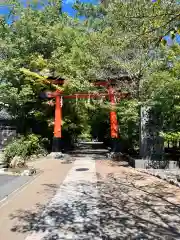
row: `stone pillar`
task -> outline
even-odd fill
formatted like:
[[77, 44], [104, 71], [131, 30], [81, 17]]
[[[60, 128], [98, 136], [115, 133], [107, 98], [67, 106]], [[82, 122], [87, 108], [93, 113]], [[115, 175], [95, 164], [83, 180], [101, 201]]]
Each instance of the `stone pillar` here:
[[145, 165], [150, 164], [148, 165], [153, 165], [154, 163], [158, 169], [159, 167], [158, 166], [163, 159], [164, 151], [164, 143], [163, 138], [159, 136], [159, 132], [161, 131], [162, 124], [161, 120], [161, 116], [158, 116], [154, 113], [153, 112], [151, 108], [146, 106], [142, 106], [144, 107], [141, 107], [140, 128], [140, 158], [146, 162]]
[[148, 122], [149, 122], [149, 115], [150, 107], [146, 107], [142, 106], [140, 110], [140, 157], [143, 159], [149, 159], [151, 155], [150, 153], [151, 151], [151, 143], [150, 145], [148, 144], [150, 141]]
[[2, 150], [15, 136], [16, 138], [16, 129], [10, 126], [6, 125], [0, 125], [0, 150]]

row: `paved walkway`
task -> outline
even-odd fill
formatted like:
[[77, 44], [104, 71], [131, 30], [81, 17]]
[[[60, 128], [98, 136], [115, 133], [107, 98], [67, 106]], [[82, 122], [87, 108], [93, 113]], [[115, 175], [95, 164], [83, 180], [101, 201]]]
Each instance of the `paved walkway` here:
[[39, 220], [37, 218], [42, 212], [50, 201], [65, 178], [68, 172], [71, 168], [72, 164], [62, 164], [61, 161], [55, 160], [51, 160], [45, 159], [45, 160], [34, 163], [33, 164], [37, 169], [42, 171], [42, 174], [38, 175], [34, 180], [18, 192], [8, 198], [5, 202], [0, 204], [0, 240], [24, 240], [34, 228]]
[[0, 207], [0, 239], [11, 240], [48, 240], [59, 239], [85, 240], [152, 239], [166, 240], [180, 239], [180, 189], [161, 180], [148, 175], [136, 172], [135, 169], [113, 166], [107, 161], [97, 160], [97, 156], [82, 157], [73, 158], [73, 163], [66, 164], [58, 160], [49, 160], [39, 163], [39, 168], [43, 169], [43, 173], [24, 189], [6, 202], [6, 204]]
[[32, 178], [33, 180], [33, 176], [16, 176], [5, 174], [0, 174], [0, 202], [2, 201], [13, 192], [20, 188], [21, 187], [29, 181], [31, 181]]
[[[45, 209], [38, 221], [35, 231], [25, 239], [28, 240], [35, 239], [33, 240], [48, 239], [95, 239], [93, 240], [99, 239], [98, 235], [98, 225], [101, 223], [98, 217], [97, 206], [97, 199], [98, 197], [96, 184], [97, 184], [95, 161], [90, 158], [86, 157], [85, 159], [76, 159], [71, 169], [67, 175], [63, 183], [60, 187], [55, 195], [52, 199], [49, 204]], [[92, 230], [92, 222], [95, 227]]]

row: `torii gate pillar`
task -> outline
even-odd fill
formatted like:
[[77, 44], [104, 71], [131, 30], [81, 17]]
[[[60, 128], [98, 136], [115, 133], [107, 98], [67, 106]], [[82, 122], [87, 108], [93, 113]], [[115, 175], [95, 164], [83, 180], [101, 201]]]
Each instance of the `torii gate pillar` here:
[[114, 90], [112, 86], [110, 85], [108, 89], [110, 104], [111, 102], [110, 117], [110, 132], [111, 138], [112, 152], [114, 152], [118, 151], [118, 137], [119, 139], [118, 126], [117, 115], [115, 107], [115, 101]]
[[[62, 148], [62, 97], [59, 95], [58, 94], [55, 98], [55, 112], [54, 129], [54, 134], [52, 148], [52, 152], [61, 152]], [[59, 91], [57, 90], [56, 92], [58, 93]]]

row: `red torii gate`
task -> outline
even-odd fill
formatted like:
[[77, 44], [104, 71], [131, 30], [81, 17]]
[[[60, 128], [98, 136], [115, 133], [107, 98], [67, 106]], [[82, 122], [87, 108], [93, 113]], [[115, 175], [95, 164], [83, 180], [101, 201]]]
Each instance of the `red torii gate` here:
[[[92, 93], [78, 93], [70, 95], [63, 95], [63, 91], [57, 90], [53, 92], [46, 92], [45, 95], [48, 98], [55, 98], [55, 110], [54, 131], [54, 135], [52, 151], [55, 152], [59, 152], [61, 151], [62, 141], [62, 107], [63, 98], [66, 99], [94, 99], [109, 98], [111, 104], [110, 119], [111, 139], [116, 141], [119, 137], [118, 130], [118, 125], [117, 116], [115, 108], [115, 104], [116, 102], [115, 98], [120, 100], [129, 97], [129, 93], [115, 93], [115, 92], [111, 83], [111, 81], [98, 81], [93, 84], [96, 86], [102, 86], [106, 87], [107, 91], [107, 93], [98, 93], [100, 94]], [[64, 80], [60, 79], [61, 80], [56, 79], [58, 80], [50, 80], [50, 84], [51, 83], [59, 85], [63, 85], [64, 84]]]

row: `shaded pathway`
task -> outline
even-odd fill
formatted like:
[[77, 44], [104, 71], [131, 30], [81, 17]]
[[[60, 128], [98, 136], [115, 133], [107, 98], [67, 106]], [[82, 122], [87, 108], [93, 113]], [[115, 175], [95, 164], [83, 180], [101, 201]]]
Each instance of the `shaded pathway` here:
[[[136, 172], [134, 169], [121, 167], [110, 166], [107, 161], [99, 161], [87, 156], [82, 158], [79, 156], [66, 177], [62, 185], [57, 186], [57, 191], [55, 195], [47, 206], [42, 205], [38, 205], [38, 211], [34, 213], [30, 211], [25, 211], [21, 209], [10, 216], [12, 220], [15, 218], [20, 222], [11, 230], [17, 233], [24, 232], [28, 233], [26, 240], [37, 240], [41, 239], [48, 240], [54, 239], [95, 240], [147, 239], [167, 240], [180, 239], [180, 190], [174, 186], [170, 185], [163, 181], [145, 174]], [[50, 190], [54, 186], [49, 186]]]
[[180, 239], [180, 190], [174, 186], [170, 185], [165, 182], [151, 176], [139, 173], [134, 170], [121, 167], [120, 168], [108, 167], [102, 162], [98, 164], [99, 173], [98, 190], [100, 194], [100, 200], [99, 204], [101, 224], [101, 233], [104, 239], [157, 239], [162, 240], [166, 239], [170, 240], [175, 239]]
[[25, 240], [37, 239], [35, 240], [46, 239], [83, 239], [81, 240], [92, 239], [96, 240], [100, 239], [100, 222], [98, 210], [97, 205], [97, 198], [98, 196], [96, 184], [97, 182], [96, 172], [95, 161], [88, 157], [84, 157], [76, 159], [73, 165], [67, 176], [48, 206], [38, 206], [42, 210], [44, 207], [44, 211], [38, 215], [33, 215], [26, 213], [20, 212], [15, 216], [14, 214], [12, 217], [24, 218], [24, 220], [28, 222], [28, 225], [16, 226], [16, 231], [25, 231], [30, 229], [34, 232], [28, 236]]

